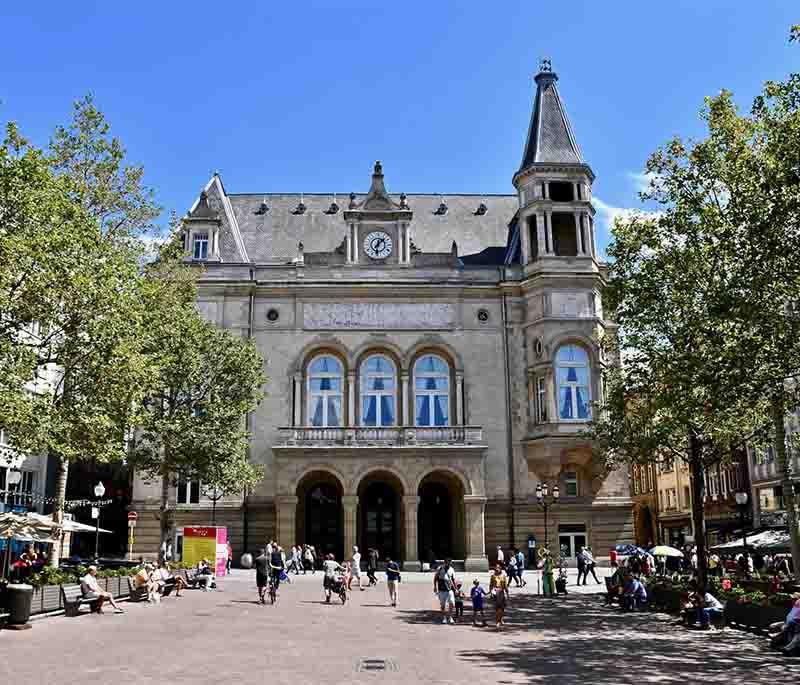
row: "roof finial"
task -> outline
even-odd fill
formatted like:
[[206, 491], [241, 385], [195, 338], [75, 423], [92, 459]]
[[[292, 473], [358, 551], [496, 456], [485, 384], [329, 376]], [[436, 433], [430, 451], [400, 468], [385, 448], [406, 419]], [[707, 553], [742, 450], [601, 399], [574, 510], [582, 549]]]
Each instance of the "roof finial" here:
[[379, 160], [375, 162], [373, 175], [377, 176], [381, 176], [383, 175], [381, 162]]
[[545, 57], [540, 60], [540, 65], [539, 69], [540, 73], [552, 73], [552, 66], [551, 59]]

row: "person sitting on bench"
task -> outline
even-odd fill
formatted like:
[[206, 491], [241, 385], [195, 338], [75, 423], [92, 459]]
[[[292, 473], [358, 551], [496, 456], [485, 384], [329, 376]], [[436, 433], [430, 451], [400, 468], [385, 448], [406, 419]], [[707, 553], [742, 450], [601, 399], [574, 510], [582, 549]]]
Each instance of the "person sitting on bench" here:
[[183, 578], [175, 576], [171, 571], [167, 562], [157, 561], [156, 579], [158, 583], [160, 593], [165, 596], [171, 592], [171, 588], [175, 588], [176, 597], [180, 597], [181, 590], [185, 589], [185, 583]]
[[701, 592], [696, 584], [692, 585], [693, 590], [690, 594], [687, 603], [684, 608], [684, 619], [687, 624], [691, 625], [699, 621], [702, 630], [712, 630], [710, 623], [712, 618], [717, 618], [722, 616], [723, 612], [723, 606], [710, 592]]
[[792, 606], [784, 622], [779, 628], [779, 632], [771, 637], [771, 647], [780, 648], [785, 655], [800, 654], [800, 593], [794, 593], [792, 596], [793, 602]]
[[198, 568], [193, 578], [202, 586], [203, 591], [208, 591], [212, 584], [214, 576], [207, 559], [203, 559], [198, 565]]
[[115, 602], [112, 594], [100, 590], [96, 579], [97, 567], [92, 565], [87, 568], [87, 574], [81, 578], [80, 583], [83, 599], [90, 600], [97, 600], [97, 613], [103, 613], [103, 605], [105, 601], [108, 601], [114, 609], [116, 614], [121, 614], [125, 612]]
[[153, 572], [154, 568], [152, 564], [146, 563], [137, 573], [134, 577], [136, 589], [147, 592], [147, 601], [150, 603], [160, 603], [159, 584], [155, 578]]
[[633, 610], [638, 606], [646, 604], [647, 600], [647, 593], [643, 583], [634, 576], [627, 575], [625, 581], [623, 593], [620, 600], [622, 610]]

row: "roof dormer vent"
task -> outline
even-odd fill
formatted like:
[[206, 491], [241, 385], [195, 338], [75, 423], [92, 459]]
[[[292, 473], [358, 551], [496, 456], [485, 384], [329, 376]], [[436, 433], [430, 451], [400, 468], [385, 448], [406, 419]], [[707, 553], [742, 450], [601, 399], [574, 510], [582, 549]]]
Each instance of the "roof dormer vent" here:
[[258, 208], [253, 214], [259, 216], [264, 216], [269, 211], [269, 207], [264, 198]]
[[445, 215], [448, 211], [448, 207], [443, 198], [442, 198], [439, 205], [433, 213], [434, 215], [441, 216]]
[[488, 208], [484, 202], [481, 202], [478, 206], [474, 213], [474, 215], [478, 216], [482, 216], [486, 214], [488, 210]]

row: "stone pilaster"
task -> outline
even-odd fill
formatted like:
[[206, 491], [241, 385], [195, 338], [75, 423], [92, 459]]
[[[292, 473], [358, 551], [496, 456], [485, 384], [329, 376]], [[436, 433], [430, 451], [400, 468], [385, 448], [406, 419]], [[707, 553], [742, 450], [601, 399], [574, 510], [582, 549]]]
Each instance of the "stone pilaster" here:
[[302, 374], [296, 373], [294, 376], [294, 410], [293, 425], [300, 426], [303, 424], [302, 417]]
[[405, 550], [403, 566], [404, 570], [416, 571], [420, 570], [420, 563], [418, 557], [418, 511], [420, 499], [417, 495], [403, 496], [403, 509], [405, 520]]
[[479, 495], [466, 495], [464, 499], [466, 519], [466, 535], [467, 551], [464, 568], [468, 571], [486, 571], [489, 567], [485, 549], [484, 515], [487, 498]]
[[298, 497], [294, 495], [280, 495], [276, 497], [277, 539], [278, 544], [285, 548], [289, 547], [296, 542], [296, 510], [298, 501]]
[[353, 546], [357, 544], [357, 519], [358, 501], [359, 499], [357, 495], [346, 495], [342, 497], [342, 503], [344, 515], [344, 558], [348, 560], [351, 556]]
[[354, 371], [350, 371], [347, 375], [347, 381], [348, 385], [347, 394], [348, 399], [347, 410], [347, 417], [342, 423], [346, 426], [356, 426], [356, 411], [355, 407], [356, 397], [356, 375]]
[[456, 373], [456, 418], [455, 423], [458, 425], [465, 425], [466, 423], [464, 414], [463, 391], [463, 373]]
[[402, 422], [403, 425], [409, 426], [413, 425], [413, 413], [410, 408], [409, 401], [409, 374], [405, 372], [401, 374], [400, 415], [397, 420]]

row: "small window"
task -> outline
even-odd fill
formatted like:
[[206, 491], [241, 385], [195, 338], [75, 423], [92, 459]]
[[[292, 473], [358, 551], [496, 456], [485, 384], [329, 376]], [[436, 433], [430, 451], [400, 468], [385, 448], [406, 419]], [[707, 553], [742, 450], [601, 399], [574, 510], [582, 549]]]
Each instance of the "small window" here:
[[193, 240], [193, 259], [198, 260], [206, 260], [208, 257], [208, 247], [209, 237], [207, 233], [199, 233], [194, 235]]
[[578, 478], [576, 472], [564, 472], [565, 495], [569, 497], [578, 497]]
[[688, 508], [690, 507], [690, 490], [688, 486], [684, 486], [684, 506]]
[[178, 480], [176, 499], [178, 504], [199, 504], [200, 500], [201, 482], [198, 480], [186, 480], [184, 477]]
[[574, 187], [572, 183], [564, 182], [549, 182], [549, 191], [550, 199], [554, 202], [571, 202], [574, 198], [573, 189]]

